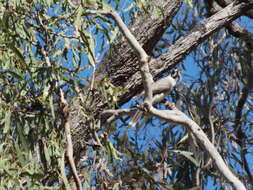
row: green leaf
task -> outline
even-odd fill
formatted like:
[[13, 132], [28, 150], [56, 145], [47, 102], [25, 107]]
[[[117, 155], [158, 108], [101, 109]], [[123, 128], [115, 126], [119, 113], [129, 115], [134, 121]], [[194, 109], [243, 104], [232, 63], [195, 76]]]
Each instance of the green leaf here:
[[[22, 61], [21, 65], [22, 64], [26, 63], [25, 62], [24, 55], [23, 57], [24, 53], [22, 51], [15, 47], [13, 43], [11, 44], [9, 44], [10, 49], [17, 55], [21, 62]], [[24, 69], [25, 68], [28, 66], [24, 65]]]
[[119, 33], [119, 29], [117, 26], [112, 32], [111, 36], [110, 34], [110, 39], [109, 43], [112, 44], [116, 37], [117, 37]]
[[128, 12], [129, 11], [133, 8], [135, 7], [135, 3], [133, 2], [131, 2], [129, 6], [122, 10], [125, 12]]
[[49, 98], [49, 103], [50, 107], [53, 120], [55, 120], [55, 109], [53, 100], [53, 96], [51, 95]]
[[11, 123], [11, 111], [9, 110], [7, 110], [5, 114], [4, 124], [5, 122], [3, 132], [4, 134], [8, 133], [9, 129], [10, 131]]
[[[18, 141], [16, 141], [14, 145], [15, 149], [15, 153], [17, 160], [18, 164], [22, 167], [24, 167], [26, 164], [27, 163], [25, 157], [24, 159], [25, 150], [19, 146]], [[21, 145], [23, 147], [25, 146]], [[27, 148], [29, 147], [24, 147], [26, 148]]]
[[82, 6], [79, 6], [77, 10], [77, 14], [74, 22], [74, 25], [76, 32], [80, 30], [83, 20], [82, 17], [83, 10]]
[[0, 159], [0, 166], [1, 170], [0, 171], [3, 169], [5, 169], [7, 165], [8, 161], [8, 159]]
[[96, 64], [95, 57], [95, 40], [93, 38], [91, 30], [89, 32], [85, 31], [84, 30], [84, 34], [86, 38], [86, 40], [88, 53], [88, 57], [89, 63], [93, 66], [91, 67], [95, 67], [95, 62]]
[[20, 75], [10, 70], [2, 70], [0, 73], [0, 77], [4, 77], [2, 76], [6, 73], [12, 76], [13, 77], [14, 77], [20, 80], [23, 80], [23, 77]]
[[140, 9], [144, 11], [146, 14], [148, 12], [147, 9], [146, 9], [144, 4], [143, 4], [142, 0], [136, 0], [137, 4], [137, 5], [139, 8]]
[[48, 166], [49, 164], [50, 166], [51, 161], [50, 156], [49, 149], [46, 145], [45, 143], [44, 145], [44, 149], [43, 147], [44, 151], [43, 149], [44, 155]]
[[60, 168], [61, 177], [65, 186], [66, 190], [71, 190], [71, 188], [67, 178], [66, 174], [65, 159], [64, 161], [65, 156], [64, 153], [60, 156], [62, 157], [58, 159], [58, 164]]
[[44, 0], [45, 3], [48, 8], [51, 7], [51, 6], [53, 2], [52, 0]]
[[192, 8], [193, 7], [192, 0], [186, 0], [187, 5]]
[[185, 157], [198, 167], [199, 167], [199, 163], [196, 159], [192, 157], [193, 153], [191, 152], [179, 150], [169, 150], [170, 152], [174, 152], [179, 154]]
[[109, 141], [108, 142], [108, 148], [110, 149], [108, 149], [110, 153], [109, 155], [114, 159], [117, 161], [118, 161], [122, 160], [118, 157], [117, 151], [114, 147], [112, 143]]
[[47, 98], [49, 94], [49, 91], [51, 87], [52, 86], [48, 85], [43, 89], [43, 93], [42, 100], [45, 101], [46, 101]]

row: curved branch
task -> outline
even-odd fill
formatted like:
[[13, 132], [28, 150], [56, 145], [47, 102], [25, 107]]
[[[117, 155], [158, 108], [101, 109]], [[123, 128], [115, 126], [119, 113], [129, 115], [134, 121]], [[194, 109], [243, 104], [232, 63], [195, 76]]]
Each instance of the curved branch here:
[[[156, 5], [160, 7], [163, 12], [161, 16], [155, 17], [151, 14], [147, 16], [144, 15], [139, 17], [131, 24], [130, 24], [129, 28], [140, 44], [147, 53], [147, 54], [151, 55], [152, 51], [156, 44], [162, 37], [164, 33], [172, 21], [182, 4], [182, 0], [173, 0], [167, 1], [161, 0], [157, 0]], [[115, 47], [112, 47], [112, 55], [106, 54], [101, 63], [99, 64], [97, 72], [97, 81], [105, 77], [109, 78], [111, 83], [118, 86], [126, 86], [130, 77], [134, 74], [139, 71], [138, 59], [137, 59], [133, 50], [125, 40], [122, 40], [115, 45]], [[135, 92], [136, 94], [141, 91], [141, 89], [138, 91], [136, 87]]]
[[242, 112], [244, 106], [247, 100], [249, 93], [249, 89], [246, 87], [245, 86], [242, 90], [242, 91], [241, 95], [237, 104], [235, 115], [235, 122], [234, 127], [236, 131], [238, 131], [240, 127]]
[[[209, 18], [197, 25], [190, 31], [188, 35], [184, 36], [177, 40], [175, 44], [169, 48], [168, 52], [155, 59], [152, 59], [149, 65], [152, 73], [154, 77], [159, 77], [170, 68], [180, 63], [186, 56], [189, 53], [202, 42], [214, 33], [243, 14], [246, 11], [250, 10], [253, 6], [253, 2], [248, 3], [243, 2], [239, 4], [233, 3], [228, 6]], [[130, 49], [126, 49], [127, 45], [124, 42], [122, 46], [117, 47], [120, 49], [122, 55], [120, 59], [115, 59], [114, 61], [114, 56], [110, 57], [112, 61], [108, 61], [109, 75], [110, 80], [114, 85], [123, 86], [127, 91], [118, 97], [118, 104], [119, 106], [126, 102], [135, 95], [142, 90], [142, 79], [139, 70], [138, 64], [138, 60], [131, 52], [133, 51]], [[102, 110], [106, 107], [106, 103], [102, 102], [99, 97], [94, 101], [95, 107], [93, 111], [97, 113]], [[137, 39], [142, 46], [146, 52], [149, 52], [146, 48], [152, 49], [154, 47], [146, 47], [143, 39], [139, 40], [139, 36], [137, 34]], [[176, 5], [173, 7], [177, 7], [181, 2], [171, 0], [167, 2]], [[151, 35], [146, 34], [147, 39], [151, 39], [151, 36], [155, 36], [155, 32]], [[161, 23], [165, 21], [160, 18]], [[119, 54], [116, 50], [115, 56]], [[172, 19], [174, 15], [168, 18]], [[174, 14], [176, 12], [171, 10]], [[139, 31], [144, 33], [146, 31]], [[150, 24], [152, 27], [152, 21]], [[168, 25], [162, 25], [165, 27]], [[102, 70], [104, 73], [105, 69]]]
[[159, 118], [167, 121], [170, 122], [182, 125], [188, 128], [194, 135], [198, 141], [204, 148], [209, 154], [210, 156], [214, 161], [216, 165], [219, 170], [227, 180], [228, 181], [232, 184], [235, 189], [240, 190], [246, 190], [245, 186], [243, 184], [231, 171], [228, 167], [215, 147], [210, 141], [199, 125], [185, 115], [185, 114], [174, 107], [172, 107], [172, 110], [159, 110], [151, 106], [148, 110], [148, 113]]
[[[150, 69], [153, 76], [155, 78], [159, 77], [169, 69], [174, 67], [178, 64], [180, 64], [183, 59], [195, 48], [206, 39], [214, 33], [243, 14], [246, 11], [253, 8], [253, 2], [248, 3], [244, 3], [237, 4], [233, 3], [229, 5], [225, 8], [213, 15], [194, 27], [189, 33], [189, 34], [182, 37], [177, 40], [175, 44], [171, 46], [167, 52], [160, 56], [150, 63]], [[142, 90], [141, 77], [139, 72], [134, 73], [123, 85], [128, 91], [120, 96], [119, 97], [119, 105], [120, 105], [128, 101], [131, 97], [135, 95], [141, 90]], [[113, 74], [112, 78], [116, 77]]]

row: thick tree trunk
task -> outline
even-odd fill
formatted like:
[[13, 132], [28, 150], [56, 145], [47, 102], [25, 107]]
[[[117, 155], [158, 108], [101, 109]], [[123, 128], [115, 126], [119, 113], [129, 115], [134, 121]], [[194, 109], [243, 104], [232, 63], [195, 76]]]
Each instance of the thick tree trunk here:
[[[189, 33], [188, 35], [183, 36], [177, 40], [175, 44], [170, 47], [168, 51], [151, 62], [150, 68], [154, 77], [155, 78], [159, 77], [169, 69], [174, 67], [182, 61], [189, 53], [211, 35], [237, 18], [241, 16], [244, 12], [253, 8], [253, 1], [238, 3], [232, 3], [214, 15], [208, 18], [194, 27]], [[122, 94], [119, 98], [119, 105], [121, 105], [129, 100], [138, 93], [143, 90], [141, 80], [138, 63], [138, 59], [127, 42], [126, 41], [121, 43], [121, 42], [112, 50], [114, 50], [111, 56], [106, 56], [102, 63], [103, 67], [99, 70], [106, 71], [107, 75], [98, 75], [98, 78], [108, 77], [113, 85], [124, 87], [126, 89], [126, 93]], [[164, 5], [164, 17], [157, 19], [153, 19], [150, 17], [144, 17], [137, 21], [130, 27], [137, 39], [144, 48], [148, 54], [151, 54], [155, 44], [160, 40], [164, 32], [180, 7], [182, 1], [171, 1]], [[97, 108], [104, 108], [105, 106], [104, 102], [97, 100], [96, 105]]]
[[[253, 8], [253, 1], [236, 1], [240, 3], [232, 3], [220, 11], [197, 25], [186, 35], [177, 40], [175, 44], [171, 46], [167, 52], [152, 61], [151, 60], [150, 68], [154, 77], [155, 78], [159, 77], [169, 69], [176, 66], [178, 64], [197, 46], [211, 35], [237, 18], [247, 11]], [[127, 91], [118, 97], [118, 105], [122, 105], [131, 99], [136, 94], [143, 90], [142, 85], [140, 71], [139, 73], [138, 59], [129, 45], [126, 41], [118, 42], [111, 55], [107, 55], [101, 63], [96, 80], [107, 77], [113, 85], [124, 87]], [[156, 2], [164, 9], [164, 15], [159, 18], [152, 18], [152, 16], [144, 16], [137, 19], [130, 27], [133, 33], [139, 42], [150, 55], [155, 45], [161, 38], [163, 34], [169, 25], [182, 4], [182, 0], [174, 0], [166, 1], [160, 0]], [[82, 147], [79, 140], [88, 135], [86, 120], [84, 123], [79, 123], [78, 131], [74, 137], [75, 153], [80, 153]], [[107, 103], [102, 101], [98, 93], [93, 102], [94, 107], [92, 109], [93, 113], [98, 113], [107, 107]], [[85, 127], [81, 125], [86, 125]]]
[[[104, 59], [97, 70], [96, 81], [103, 79], [105, 77], [109, 79], [112, 84], [123, 87], [128, 89], [129, 83], [129, 79], [133, 80], [136, 75], [138, 83], [134, 82], [132, 87], [119, 97], [119, 105], [123, 104], [136, 94], [141, 91], [142, 86], [140, 78], [138, 60], [134, 52], [126, 40], [124, 41], [119, 41], [117, 45], [113, 48], [113, 52], [111, 56], [106, 55]], [[169, 26], [173, 18], [181, 6], [183, 0], [173, 0], [167, 1], [161, 0], [157, 0], [156, 4], [161, 7], [164, 11], [162, 16], [158, 18], [152, 17], [152, 15], [146, 16], [141, 16], [134, 21], [129, 27], [138, 41], [144, 48], [147, 53], [150, 55], [155, 45], [162, 37], [165, 31]], [[75, 159], [78, 160], [82, 151], [85, 149], [85, 144], [81, 143], [88, 140], [91, 136], [90, 122], [88, 121], [79, 114], [76, 114], [77, 110], [76, 110], [71, 114], [72, 122], [72, 127], [76, 129], [77, 133], [73, 136], [73, 143], [74, 147]], [[107, 108], [107, 102], [102, 101], [100, 93], [95, 92], [94, 98], [95, 98], [92, 102], [92, 106], [90, 109], [99, 116], [100, 111]]]

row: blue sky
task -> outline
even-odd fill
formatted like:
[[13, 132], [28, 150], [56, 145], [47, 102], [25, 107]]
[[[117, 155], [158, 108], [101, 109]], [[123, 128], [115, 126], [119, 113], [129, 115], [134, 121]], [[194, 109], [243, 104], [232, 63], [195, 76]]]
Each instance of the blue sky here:
[[[183, 72], [183, 80], [195, 79], [198, 75], [200, 70], [196, 63], [194, 61], [191, 55], [188, 55], [184, 61], [183, 63], [185, 68]], [[98, 63], [103, 57], [104, 53], [108, 50], [109, 46], [108, 44], [106, 47], [105, 45], [101, 53], [101, 47], [103, 43], [101, 39], [102, 35], [101, 34], [95, 35], [95, 28], [93, 27], [92, 26], [91, 31], [94, 35], [94, 39], [93, 39], [96, 46], [96, 52], [95, 50], [97, 57], [96, 56]], [[162, 128], [158, 125], [160, 125], [158, 121], [154, 121], [158, 126], [150, 128], [149, 131], [148, 139], [159, 139], [159, 135], [161, 134]], [[128, 14], [124, 13], [124, 9], [129, 8], [127, 7], [131, 4], [131, 0], [127, 1], [121, 1], [122, 8], [120, 10], [119, 8], [119, 13], [123, 16], [124, 16], [126, 23], [130, 23], [130, 18]], [[237, 19], [247, 28], [251, 31], [253, 30], [253, 22], [250, 22], [249, 18], [244, 17], [240, 19]], [[92, 68], [91, 68], [80, 74], [80, 78], [81, 77], [89, 78], [91, 74], [92, 70]], [[210, 179], [207, 186], [205, 188], [206, 190], [213, 189], [214, 187], [211, 179]], [[84, 63], [82, 64], [88, 64], [87, 55], [83, 53], [83, 57]], [[131, 101], [123, 105], [123, 108], [127, 107], [127, 108], [134, 103]], [[135, 132], [135, 129], [130, 129], [129, 134], [129, 136], [134, 136]], [[73, 54], [70, 52], [68, 56], [70, 62], [73, 58]], [[177, 130], [181, 132], [183, 128], [179, 127], [177, 127], [172, 130]], [[65, 62], [67, 64], [64, 66], [68, 67], [72, 64]], [[140, 144], [144, 144], [147, 142], [140, 140]], [[113, 7], [117, 5], [111, 1], [111, 4]], [[140, 133], [144, 133], [146, 132], [142, 129], [141, 128]], [[172, 36], [168, 36], [169, 40], [172, 40]], [[52, 10], [48, 12], [50, 13], [51, 16], [53, 10]], [[250, 165], [251, 163], [251, 168], [253, 163], [251, 159]], [[178, 17], [180, 23], [180, 16], [179, 18]], [[248, 158], [250, 158], [249, 155]]]

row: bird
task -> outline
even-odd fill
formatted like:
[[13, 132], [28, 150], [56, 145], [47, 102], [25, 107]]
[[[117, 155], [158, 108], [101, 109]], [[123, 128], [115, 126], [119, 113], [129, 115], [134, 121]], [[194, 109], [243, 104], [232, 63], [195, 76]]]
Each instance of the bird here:
[[[152, 84], [151, 86], [153, 94], [154, 95], [160, 94], [163, 93], [167, 95], [168, 94], [173, 90], [177, 82], [179, 82], [181, 79], [181, 70], [180, 68], [176, 68], [171, 71], [170, 75], [169, 75], [165, 77], [160, 79]], [[132, 119], [129, 123], [130, 126], [135, 126], [137, 122], [142, 116], [143, 112], [141, 110], [137, 110]], [[144, 91], [140, 93], [140, 96], [142, 96], [144, 95]]]

